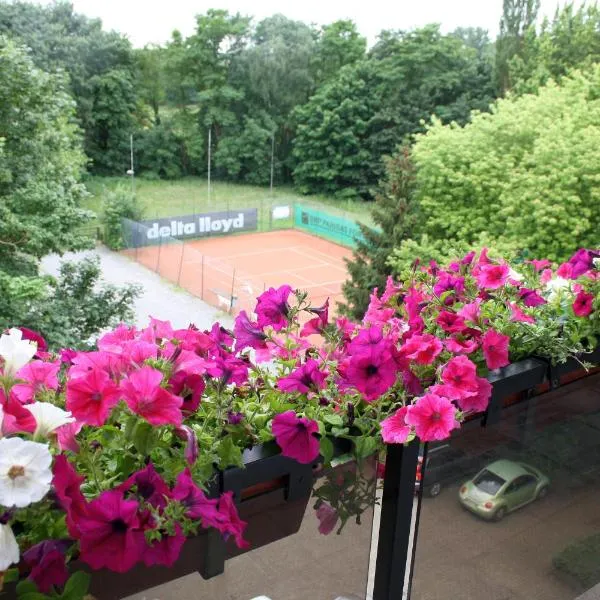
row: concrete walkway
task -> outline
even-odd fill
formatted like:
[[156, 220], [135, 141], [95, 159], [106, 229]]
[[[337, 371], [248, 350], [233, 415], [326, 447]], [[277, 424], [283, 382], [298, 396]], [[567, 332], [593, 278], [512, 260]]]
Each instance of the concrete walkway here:
[[98, 246], [95, 250], [76, 253], [69, 253], [61, 257], [52, 254], [43, 258], [41, 268], [42, 272], [54, 275], [58, 274], [60, 263], [64, 260], [79, 260], [87, 256], [96, 256], [100, 257], [103, 277], [106, 282], [118, 285], [129, 283], [137, 283], [143, 285], [143, 292], [134, 304], [135, 316], [134, 322], [138, 327], [147, 325], [149, 316], [164, 320], [168, 320], [177, 328], [184, 328], [193, 322], [200, 330], [209, 329], [215, 321], [219, 321], [226, 327], [232, 327], [233, 321], [231, 317], [183, 290], [166, 281], [150, 270], [120, 254], [109, 250], [103, 246]]

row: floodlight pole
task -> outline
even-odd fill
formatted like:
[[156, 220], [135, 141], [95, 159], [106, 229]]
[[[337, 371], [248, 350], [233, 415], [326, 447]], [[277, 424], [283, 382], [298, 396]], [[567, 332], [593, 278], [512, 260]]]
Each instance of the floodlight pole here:
[[211, 144], [212, 130], [212, 126], [209, 126], [208, 135], [208, 201], [209, 207], [211, 204]]
[[273, 195], [274, 170], [274, 157], [275, 137], [275, 133], [273, 133], [272, 138], [271, 151], [271, 155], [270, 178], [270, 194]]
[[135, 190], [134, 169], [134, 165], [133, 142], [133, 134], [130, 134], [130, 170], [131, 174], [132, 192], [132, 196], [135, 196]]

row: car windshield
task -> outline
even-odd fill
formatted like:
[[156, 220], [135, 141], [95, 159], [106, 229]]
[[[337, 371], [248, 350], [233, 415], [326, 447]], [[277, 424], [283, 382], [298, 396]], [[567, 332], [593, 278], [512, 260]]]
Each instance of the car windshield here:
[[484, 492], [491, 495], [495, 495], [506, 482], [504, 479], [486, 469], [485, 468], [473, 481], [475, 486]]

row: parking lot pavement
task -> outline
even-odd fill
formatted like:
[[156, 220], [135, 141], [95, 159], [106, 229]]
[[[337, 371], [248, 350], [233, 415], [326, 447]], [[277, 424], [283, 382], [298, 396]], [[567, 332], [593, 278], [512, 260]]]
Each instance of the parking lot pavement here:
[[465, 600], [572, 600], [579, 594], [558, 579], [552, 567], [552, 557], [572, 541], [600, 531], [599, 483], [572, 489], [557, 483], [546, 498], [536, 501], [509, 515], [499, 523], [484, 521], [463, 509], [458, 501], [458, 484], [447, 487], [437, 498], [423, 498], [411, 600], [445, 600], [449, 598]]

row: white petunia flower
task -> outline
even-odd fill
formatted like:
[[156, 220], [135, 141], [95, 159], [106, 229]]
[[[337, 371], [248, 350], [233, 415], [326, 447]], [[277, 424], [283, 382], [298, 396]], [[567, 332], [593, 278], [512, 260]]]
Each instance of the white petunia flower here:
[[19, 547], [10, 525], [4, 524], [0, 522], [0, 573], [7, 570], [10, 566], [19, 562], [20, 554]]
[[548, 300], [551, 302], [564, 291], [570, 291], [571, 285], [570, 281], [561, 277], [555, 277], [546, 283], [545, 289], [549, 291]]
[[2, 334], [0, 337], [0, 355], [4, 360], [3, 370], [5, 375], [14, 376], [17, 371], [31, 360], [37, 351], [37, 343], [29, 340], [22, 339], [22, 333], [19, 329], [11, 328], [8, 334]]
[[521, 282], [523, 279], [523, 275], [518, 272], [512, 268], [510, 268], [509, 271], [509, 279]]
[[598, 269], [600, 269], [600, 257], [595, 257], [597, 258], [594, 258], [592, 262], [593, 262], [594, 266]]
[[24, 440], [18, 437], [0, 439], [0, 505], [7, 507], [25, 507], [42, 499], [50, 489], [52, 474], [50, 467], [52, 460], [48, 445]]
[[23, 407], [30, 411], [36, 420], [36, 429], [34, 433], [35, 438], [43, 437], [48, 438], [50, 434], [63, 425], [76, 421], [72, 416], [71, 412], [68, 412], [48, 402], [36, 402]]

